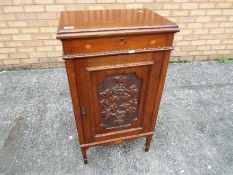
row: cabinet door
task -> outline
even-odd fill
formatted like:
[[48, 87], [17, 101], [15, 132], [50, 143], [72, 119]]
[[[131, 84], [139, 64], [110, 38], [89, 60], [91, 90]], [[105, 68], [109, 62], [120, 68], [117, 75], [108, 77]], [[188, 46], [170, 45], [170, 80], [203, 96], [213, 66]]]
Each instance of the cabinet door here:
[[148, 132], [152, 115], [156, 94], [163, 55], [162, 51], [157, 53], [149, 53], [99, 57], [75, 60], [76, 79], [78, 87], [79, 96], [83, 128], [84, 128], [84, 135], [86, 142], [92, 142], [119, 137], [123, 135], [126, 136]]

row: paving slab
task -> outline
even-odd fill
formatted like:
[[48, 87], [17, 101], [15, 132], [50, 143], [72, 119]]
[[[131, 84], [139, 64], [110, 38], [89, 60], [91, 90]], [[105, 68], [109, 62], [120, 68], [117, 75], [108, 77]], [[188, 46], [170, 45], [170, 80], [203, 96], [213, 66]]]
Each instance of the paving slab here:
[[84, 165], [79, 147], [66, 74], [65, 69], [61, 68], [57, 69], [23, 70], [19, 71], [6, 71], [0, 72], [0, 174], [4, 175], [27, 174], [33, 175], [42, 174], [51, 175], [55, 174], [102, 175], [175, 175], [179, 174], [192, 175], [233, 175], [233, 62], [226, 64], [221, 64], [217, 62], [197, 62], [182, 64], [170, 64], [160, 108], [157, 126], [150, 151], [146, 154], [143, 150], [145, 139], [139, 139], [120, 145], [113, 145], [105, 147], [95, 147], [88, 150], [89, 163]]

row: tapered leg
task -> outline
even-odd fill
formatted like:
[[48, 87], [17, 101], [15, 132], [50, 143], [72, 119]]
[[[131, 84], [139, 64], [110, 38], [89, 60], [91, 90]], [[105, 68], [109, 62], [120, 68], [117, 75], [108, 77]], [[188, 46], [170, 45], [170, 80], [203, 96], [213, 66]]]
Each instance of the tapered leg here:
[[87, 154], [86, 153], [88, 148], [86, 147], [81, 147], [82, 154], [84, 163], [85, 164], [89, 163], [88, 162], [87, 158]]
[[154, 135], [150, 135], [146, 137], [145, 151], [146, 152], [148, 152], [151, 144], [152, 136]]

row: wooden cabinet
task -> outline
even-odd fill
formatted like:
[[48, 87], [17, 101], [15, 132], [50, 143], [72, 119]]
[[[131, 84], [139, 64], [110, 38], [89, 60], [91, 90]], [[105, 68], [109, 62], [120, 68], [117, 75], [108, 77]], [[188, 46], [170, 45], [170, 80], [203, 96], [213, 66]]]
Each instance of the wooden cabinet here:
[[75, 117], [76, 121], [80, 144], [85, 164], [87, 161], [86, 151], [89, 147], [110, 144], [118, 144], [128, 140], [140, 137], [146, 137], [146, 146], [145, 150], [148, 151], [154, 130], [164, 83], [167, 67], [171, 50], [173, 49], [172, 45], [174, 33], [179, 31], [178, 26], [157, 14], [145, 9], [136, 9], [132, 10], [108, 10], [82, 11], [62, 12], [58, 29], [57, 38], [62, 41], [64, 53], [63, 57], [65, 61]]

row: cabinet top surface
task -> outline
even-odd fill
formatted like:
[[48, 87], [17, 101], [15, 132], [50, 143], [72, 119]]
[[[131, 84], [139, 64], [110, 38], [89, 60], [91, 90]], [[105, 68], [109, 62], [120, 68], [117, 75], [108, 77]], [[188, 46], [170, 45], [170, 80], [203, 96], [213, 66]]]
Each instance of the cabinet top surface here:
[[110, 35], [115, 33], [122, 34], [132, 33], [151, 32], [155, 31], [157, 32], [168, 31], [175, 32], [179, 31], [178, 26], [174, 23], [152, 11], [147, 9], [116, 9], [112, 10], [99, 10], [77, 11], [65, 11], [61, 12], [57, 34], [57, 38], [60, 39], [70, 36], [69, 37], [75, 36], [78, 37], [84, 37], [90, 35]]

